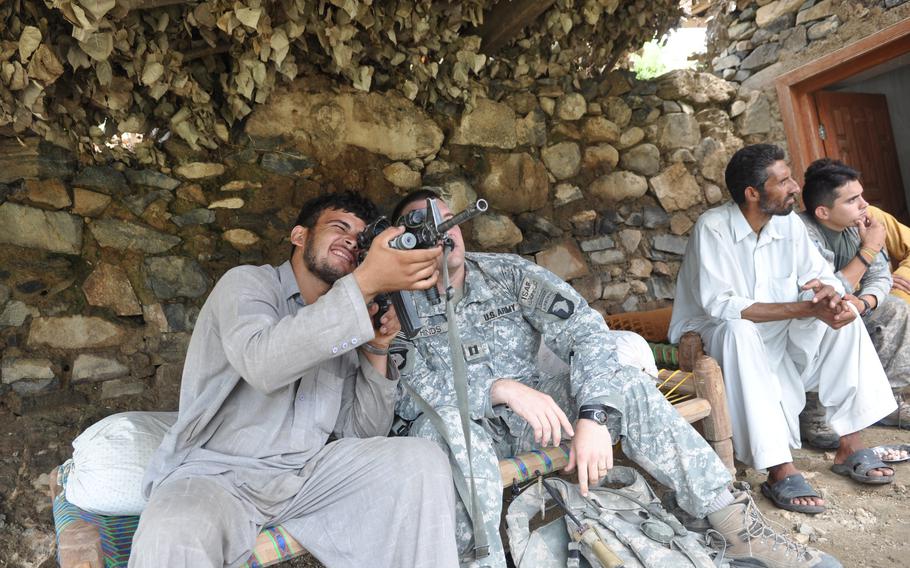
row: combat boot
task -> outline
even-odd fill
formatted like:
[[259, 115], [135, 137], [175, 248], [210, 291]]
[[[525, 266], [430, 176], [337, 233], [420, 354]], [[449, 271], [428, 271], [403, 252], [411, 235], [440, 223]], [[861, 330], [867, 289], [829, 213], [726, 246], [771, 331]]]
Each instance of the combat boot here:
[[731, 561], [732, 566], [755, 568], [844, 568], [835, 558], [816, 549], [799, 544], [785, 535], [775, 531], [768, 520], [764, 518], [749, 495], [745, 491], [736, 497], [734, 503], [714, 513], [707, 515], [712, 528], [720, 535], [711, 534], [715, 547], [722, 551], [725, 558]]
[[876, 424], [884, 426], [894, 426], [903, 429], [910, 429], [910, 403], [905, 401], [902, 393], [898, 392], [894, 394], [898, 406], [896, 410], [881, 420]]
[[840, 437], [828, 424], [826, 418], [826, 411], [819, 401], [817, 392], [806, 392], [806, 405], [799, 416], [800, 433], [802, 438], [812, 448], [825, 450], [838, 448], [840, 441]]

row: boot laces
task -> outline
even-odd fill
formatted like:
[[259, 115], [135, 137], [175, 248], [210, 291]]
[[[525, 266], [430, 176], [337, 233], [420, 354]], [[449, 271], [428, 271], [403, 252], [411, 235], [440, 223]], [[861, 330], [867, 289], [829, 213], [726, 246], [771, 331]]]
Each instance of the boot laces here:
[[800, 544], [783, 533], [774, 529], [774, 523], [762, 515], [752, 499], [750, 497], [745, 513], [747, 525], [740, 534], [751, 543], [752, 539], [768, 540], [772, 541], [772, 550], [777, 549], [779, 545], [785, 547], [787, 557], [792, 553], [799, 560], [806, 560], [810, 557], [808, 546]]

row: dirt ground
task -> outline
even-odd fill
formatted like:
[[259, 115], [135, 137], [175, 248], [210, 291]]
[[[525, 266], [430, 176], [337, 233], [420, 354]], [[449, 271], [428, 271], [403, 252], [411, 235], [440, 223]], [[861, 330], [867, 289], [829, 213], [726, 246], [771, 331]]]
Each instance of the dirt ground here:
[[[54, 533], [50, 501], [47, 495], [47, 472], [71, 455], [70, 443], [77, 433], [107, 414], [121, 410], [113, 407], [88, 409], [83, 407], [58, 410], [51, 413], [16, 416], [0, 408], [0, 568], [51, 568], [56, 565]], [[829, 471], [834, 454], [810, 450], [799, 450], [795, 452], [796, 465], [805, 472], [808, 480], [828, 500], [828, 512], [814, 517], [785, 512], [775, 508], [757, 492], [756, 499], [766, 516], [802, 539], [838, 557], [846, 568], [907, 566], [910, 550], [910, 462], [895, 464], [898, 479], [892, 484], [880, 487], [860, 486]], [[901, 443], [910, 445], [910, 432], [887, 428], [871, 428], [865, 435], [869, 445]], [[749, 482], [756, 490], [764, 477], [752, 469], [739, 472], [738, 478]], [[311, 568], [321, 566], [312, 559], [300, 559], [287, 565], [291, 568]]]

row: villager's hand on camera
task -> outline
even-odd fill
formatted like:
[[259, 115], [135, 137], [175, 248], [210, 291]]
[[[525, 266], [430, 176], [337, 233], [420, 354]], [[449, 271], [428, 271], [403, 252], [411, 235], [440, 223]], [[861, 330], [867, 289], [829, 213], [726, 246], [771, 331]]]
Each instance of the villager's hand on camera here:
[[[386, 348], [390, 345], [401, 328], [394, 306], [390, 306], [386, 313], [382, 315], [379, 322], [379, 326], [375, 328], [376, 336], [369, 343], [375, 347], [382, 349]], [[374, 303], [369, 306], [369, 314], [372, 320], [380, 307]]]
[[490, 394], [492, 405], [505, 404], [515, 413], [528, 422], [533, 429], [535, 442], [541, 446], [559, 445], [564, 431], [570, 436], [574, 435], [574, 431], [570, 421], [562, 409], [550, 396], [525, 385], [513, 379], [499, 379], [493, 383]]
[[375, 238], [364, 260], [354, 271], [355, 278], [365, 298], [370, 301], [376, 293], [406, 290], [424, 290], [436, 285], [438, 277], [438, 263], [442, 247], [406, 251], [396, 250], [389, 247], [388, 242], [403, 232], [405, 228], [397, 226], [385, 230]]
[[863, 247], [871, 248], [875, 251], [880, 251], [885, 245], [885, 227], [879, 220], [871, 216], [867, 215], [855, 222], [858, 230], [860, 240]]
[[582, 495], [587, 495], [589, 485], [595, 486], [607, 473], [613, 467], [612, 438], [607, 427], [592, 420], [580, 419], [576, 422], [575, 435], [571, 444], [569, 460], [566, 471], [572, 472], [577, 466], [579, 487]]
[[910, 280], [898, 274], [892, 274], [893, 282], [893, 290], [902, 291], [906, 293], [910, 293]]

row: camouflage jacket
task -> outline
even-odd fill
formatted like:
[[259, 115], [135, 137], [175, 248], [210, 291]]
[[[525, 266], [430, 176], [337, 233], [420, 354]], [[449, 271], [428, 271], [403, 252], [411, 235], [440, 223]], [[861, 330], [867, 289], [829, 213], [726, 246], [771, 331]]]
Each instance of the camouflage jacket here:
[[[499, 378], [509, 378], [532, 384], [538, 376], [537, 361], [541, 340], [570, 367], [571, 394], [578, 404], [598, 402], [622, 412], [618, 389], [612, 382], [620, 365], [615, 354], [615, 343], [602, 316], [590, 306], [571, 286], [549, 271], [516, 255], [507, 254], [467, 253], [464, 293], [455, 293], [455, 312], [465, 357], [471, 418], [495, 417], [490, 398], [491, 384]], [[398, 340], [397, 351], [406, 351], [405, 360], [399, 364], [401, 375], [432, 407], [457, 406], [452, 376], [444, 298], [439, 304], [432, 305], [423, 293], [414, 293], [415, 302], [424, 327], [411, 341]], [[414, 419], [421, 413], [420, 408], [399, 388], [398, 414], [405, 419]]]

